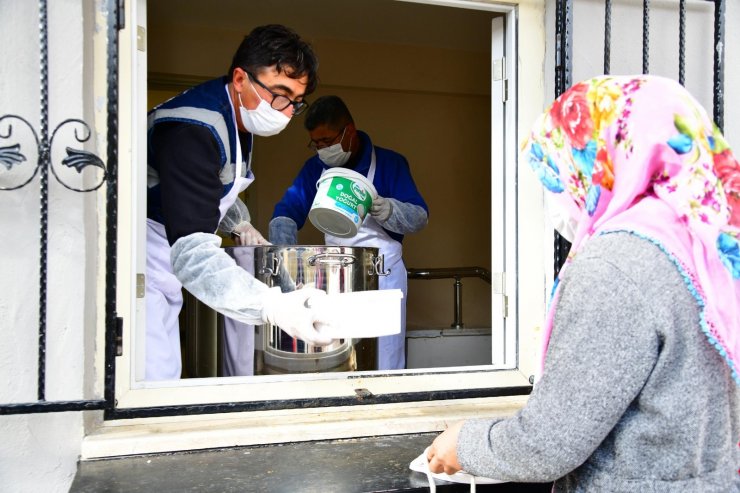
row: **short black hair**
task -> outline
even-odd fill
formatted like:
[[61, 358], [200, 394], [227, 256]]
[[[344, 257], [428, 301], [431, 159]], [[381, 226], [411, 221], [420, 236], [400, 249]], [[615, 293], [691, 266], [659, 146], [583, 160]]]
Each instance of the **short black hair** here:
[[228, 77], [232, 77], [235, 68], [239, 67], [255, 75], [263, 68], [276, 66], [278, 73], [285, 73], [289, 78], [297, 79], [307, 76], [306, 96], [315, 90], [318, 83], [317, 71], [318, 67], [318, 59], [309, 43], [301, 39], [298, 34], [286, 26], [273, 24], [255, 27], [243, 40], [233, 57]]
[[339, 96], [331, 95], [327, 95], [319, 98], [310, 105], [306, 113], [304, 121], [304, 126], [308, 131], [312, 131], [319, 125], [324, 124], [333, 129], [338, 130], [348, 124], [354, 122], [352, 117], [346, 105]]

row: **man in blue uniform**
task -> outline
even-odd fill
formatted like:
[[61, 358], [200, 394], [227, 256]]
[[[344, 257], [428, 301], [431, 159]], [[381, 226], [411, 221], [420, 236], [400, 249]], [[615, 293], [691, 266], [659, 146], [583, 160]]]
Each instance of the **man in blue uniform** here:
[[182, 305], [181, 288], [185, 288], [201, 301], [228, 317], [247, 324], [273, 323], [294, 336], [318, 344], [330, 343], [314, 330], [315, 315], [305, 306], [307, 297], [326, 294], [313, 288], [282, 294], [279, 288], [269, 288], [249, 274], [221, 249], [217, 229], [236, 236], [239, 244], [267, 244], [265, 240], [249, 221], [249, 212], [237, 196], [255, 179], [251, 169], [252, 135], [271, 136], [282, 131], [294, 115], [301, 113], [307, 106], [305, 99], [316, 87], [318, 61], [309, 45], [290, 29], [277, 24], [257, 27], [244, 39], [235, 54], [227, 76], [209, 81], [186, 91], [153, 109], [148, 116], [148, 201], [147, 205], [146, 356], [145, 379], [150, 380], [178, 379], [181, 373], [178, 315]]
[[326, 234], [325, 239], [328, 245], [377, 247], [384, 258], [385, 266], [391, 274], [380, 278], [379, 289], [399, 289], [403, 291], [401, 334], [382, 337], [378, 340], [378, 369], [403, 369], [405, 365], [405, 336], [407, 273], [402, 258], [402, 241], [405, 234], [420, 231], [428, 222], [428, 207], [415, 185], [406, 159], [394, 151], [375, 146], [367, 134], [358, 130], [345, 103], [338, 96], [322, 96], [307, 111], [304, 125], [310, 136], [309, 146], [318, 154], [307, 160], [292, 184], [276, 206], [269, 227], [269, 240], [276, 244], [296, 244], [298, 229], [303, 227], [316, 194], [316, 182], [324, 171], [333, 167], [345, 167], [366, 176], [373, 184], [378, 194], [356, 237], [342, 238]]

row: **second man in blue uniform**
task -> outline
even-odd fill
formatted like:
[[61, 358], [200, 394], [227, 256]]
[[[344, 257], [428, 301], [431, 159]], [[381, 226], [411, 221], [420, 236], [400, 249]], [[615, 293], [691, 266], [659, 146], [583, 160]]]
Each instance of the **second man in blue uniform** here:
[[399, 289], [403, 291], [401, 334], [379, 338], [377, 370], [405, 369], [405, 338], [407, 274], [402, 257], [402, 241], [405, 234], [418, 232], [427, 225], [428, 208], [413, 180], [407, 160], [399, 153], [373, 145], [369, 136], [356, 128], [354, 121], [345, 103], [338, 96], [322, 96], [307, 111], [304, 125], [310, 136], [309, 146], [318, 153], [306, 161], [295, 179], [275, 208], [269, 227], [269, 240], [274, 244], [296, 244], [298, 231], [305, 223], [317, 192], [316, 183], [325, 170], [335, 167], [345, 167], [365, 176], [373, 183], [378, 195], [356, 236], [347, 239], [325, 234], [326, 244], [356, 247], [376, 247], [384, 257], [385, 267], [391, 274], [380, 278], [379, 289]]

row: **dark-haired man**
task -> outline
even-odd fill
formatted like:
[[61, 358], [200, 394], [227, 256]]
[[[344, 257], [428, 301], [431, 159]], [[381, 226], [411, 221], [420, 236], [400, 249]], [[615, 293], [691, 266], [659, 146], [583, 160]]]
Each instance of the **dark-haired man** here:
[[212, 80], [190, 89], [154, 108], [148, 116], [148, 176], [146, 305], [147, 326], [145, 379], [150, 380], [178, 379], [181, 371], [178, 315], [182, 305], [182, 286], [205, 304], [235, 320], [248, 324], [270, 323], [297, 337], [318, 344], [329, 343], [314, 330], [315, 315], [303, 303], [310, 296], [324, 293], [312, 288], [282, 294], [279, 288], [269, 288], [242, 269], [220, 248], [221, 240], [215, 233], [217, 229], [235, 236], [240, 244], [267, 244], [266, 239], [250, 224], [248, 211], [237, 195], [255, 179], [251, 169], [252, 135], [270, 136], [281, 132], [294, 116], [307, 108], [306, 98], [316, 87], [318, 61], [310, 46], [291, 30], [281, 25], [267, 25], [252, 29], [237, 49], [227, 76]]
[[277, 244], [296, 244], [297, 230], [304, 225], [317, 191], [316, 182], [325, 170], [334, 167], [345, 167], [366, 176], [378, 193], [356, 236], [349, 238], [341, 238], [327, 234], [324, 241], [329, 245], [377, 247], [384, 258], [384, 267], [390, 271], [389, 276], [380, 276], [379, 289], [399, 289], [403, 290], [401, 334], [380, 337], [378, 341], [377, 369], [403, 369], [405, 365], [405, 332], [407, 281], [407, 273], [402, 257], [402, 241], [405, 234], [417, 232], [427, 225], [428, 207], [415, 185], [407, 160], [399, 153], [374, 145], [367, 134], [358, 130], [345, 103], [338, 96], [322, 96], [307, 111], [304, 123], [310, 137], [309, 147], [316, 151], [317, 155], [307, 160], [292, 184], [276, 206], [269, 227], [269, 240]]

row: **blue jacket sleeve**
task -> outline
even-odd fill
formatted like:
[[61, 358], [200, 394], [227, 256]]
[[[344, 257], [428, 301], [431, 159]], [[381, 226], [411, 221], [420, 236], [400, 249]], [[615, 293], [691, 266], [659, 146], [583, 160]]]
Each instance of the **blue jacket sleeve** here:
[[275, 206], [272, 218], [281, 217], [287, 217], [293, 220], [300, 230], [304, 225], [316, 194], [316, 182], [321, 174], [322, 165], [312, 162], [318, 158], [310, 158], [304, 165], [289, 188], [285, 192], [282, 198]]

